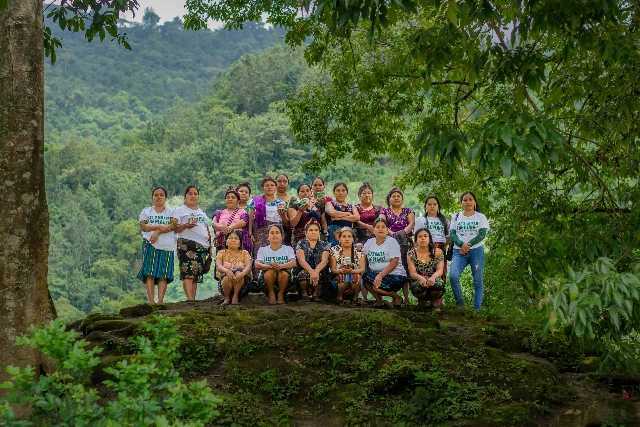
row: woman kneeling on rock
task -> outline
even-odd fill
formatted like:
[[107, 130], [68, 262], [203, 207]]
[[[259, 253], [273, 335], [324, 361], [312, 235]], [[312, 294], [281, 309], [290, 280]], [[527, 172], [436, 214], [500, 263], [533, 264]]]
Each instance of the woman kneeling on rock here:
[[374, 238], [369, 239], [365, 244], [363, 248], [363, 252], [367, 260], [367, 270], [363, 277], [363, 281], [368, 290], [372, 291], [376, 300], [376, 307], [382, 307], [384, 303], [382, 299], [385, 295], [392, 297], [393, 305], [397, 306], [401, 304], [402, 298], [396, 293], [401, 289], [407, 281], [406, 272], [400, 260], [401, 256], [400, 246], [394, 238], [388, 235], [389, 231], [385, 217], [378, 217], [375, 222], [374, 229]]
[[282, 244], [284, 235], [281, 226], [277, 224], [269, 225], [268, 232], [268, 239], [269, 245], [260, 247], [256, 257], [255, 268], [260, 271], [258, 281], [260, 286], [263, 286], [267, 294], [269, 304], [285, 304], [285, 296], [291, 276], [291, 269], [296, 266], [296, 259], [293, 248]]
[[365, 261], [361, 252], [355, 248], [355, 231], [350, 227], [344, 227], [337, 232], [337, 235], [339, 244], [331, 248], [331, 256], [330, 260], [332, 273], [334, 273], [334, 283], [337, 288], [337, 300], [338, 304], [342, 303], [345, 296], [352, 296], [355, 302], [360, 289], [360, 283], [361, 275], [365, 270]]
[[241, 296], [248, 283], [252, 264], [250, 253], [242, 248], [242, 241], [239, 231], [233, 230], [225, 237], [225, 244], [223, 249], [217, 252], [216, 262], [218, 278], [222, 286], [224, 298], [223, 305], [233, 304], [237, 305]]
[[421, 228], [415, 232], [415, 247], [409, 250], [407, 258], [409, 275], [412, 279], [411, 284], [411, 290], [413, 294], [418, 300], [419, 305], [431, 305], [435, 308], [439, 310], [444, 292], [444, 283], [442, 278], [444, 270], [444, 258], [442, 250], [436, 246], [432, 239], [430, 231], [425, 228]]
[[328, 272], [327, 268], [329, 261], [329, 252], [330, 248], [329, 244], [320, 240], [321, 228], [319, 222], [312, 220], [305, 225], [305, 237], [298, 242], [296, 248], [296, 254], [298, 263], [298, 267], [294, 268], [294, 275], [303, 296], [309, 297], [313, 301], [319, 297], [322, 286], [328, 283]]

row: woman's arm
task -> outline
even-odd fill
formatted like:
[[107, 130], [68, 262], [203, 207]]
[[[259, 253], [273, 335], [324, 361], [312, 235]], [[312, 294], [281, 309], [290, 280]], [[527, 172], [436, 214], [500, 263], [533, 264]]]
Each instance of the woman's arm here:
[[173, 228], [171, 224], [167, 225], [159, 224], [150, 224], [140, 222], [140, 229], [145, 232], [156, 232], [159, 234], [165, 233], [169, 232], [173, 230]]
[[415, 264], [410, 256], [408, 256], [407, 259], [407, 266], [408, 272], [410, 277], [414, 279], [419, 280], [421, 276], [418, 274], [416, 269]]
[[255, 268], [258, 270], [268, 270], [272, 269], [272, 266], [267, 264], [263, 264], [262, 262], [256, 260], [255, 264]]
[[334, 208], [332, 203], [330, 202], [326, 202], [325, 205], [325, 213], [331, 217], [331, 218], [338, 219], [348, 219], [346, 218], [353, 215], [351, 213], [338, 211]]
[[233, 223], [229, 226], [229, 230], [243, 229], [247, 224], [247, 222], [246, 221], [241, 219]]
[[387, 266], [381, 271], [376, 275], [379, 276], [381, 275], [382, 279], [383, 278], [396, 268], [399, 262], [399, 258], [392, 258]]
[[305, 251], [301, 249], [297, 249], [299, 250], [296, 250], [296, 255], [298, 262], [299, 266], [309, 273], [313, 270], [306, 260], [304, 252]]
[[302, 217], [303, 213], [303, 211], [298, 209], [292, 208], [288, 208], [288, 215], [291, 227], [294, 228], [292, 227], [298, 226], [297, 225]]
[[330, 261], [329, 259], [330, 265], [330, 271], [333, 273], [340, 273], [339, 269], [337, 267], [337, 261], [335, 257], [334, 256], [330, 256]]
[[404, 229], [405, 233], [409, 235], [413, 233], [415, 221], [415, 213], [411, 212], [407, 215], [408, 223], [408, 224]]
[[296, 266], [297, 264], [295, 259], [293, 259], [283, 264], [279, 264], [279, 269], [283, 269], [282, 270], [286, 269], [290, 269]]
[[235, 274], [237, 278], [246, 276], [251, 270], [252, 264], [252, 260], [250, 255], [247, 250], [243, 250], [244, 268], [241, 272]]
[[353, 222], [357, 222], [360, 220], [360, 216], [358, 211], [356, 207], [354, 205], [352, 208], [352, 212], [350, 213], [346, 213], [347, 215], [340, 219], [342, 219], [347, 220]]
[[330, 259], [329, 252], [327, 251], [323, 251], [321, 256], [321, 260], [319, 264], [317, 265], [315, 270], [318, 272], [322, 271], [329, 263], [329, 257]]
[[216, 256], [216, 266], [218, 271], [225, 274], [226, 275], [231, 275], [232, 271], [231, 270], [224, 267], [224, 260], [223, 262], [224, 255], [224, 251], [220, 251]]

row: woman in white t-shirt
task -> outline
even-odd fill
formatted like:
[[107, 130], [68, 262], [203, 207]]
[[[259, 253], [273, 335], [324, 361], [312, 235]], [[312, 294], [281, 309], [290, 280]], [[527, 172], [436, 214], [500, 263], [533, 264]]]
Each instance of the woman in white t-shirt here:
[[184, 204], [174, 210], [172, 216], [176, 224], [175, 229], [177, 236], [177, 250], [180, 267], [180, 277], [183, 282], [183, 287], [188, 301], [195, 301], [197, 290], [197, 283], [202, 282], [210, 252], [211, 240], [209, 226], [210, 221], [206, 214], [199, 207], [199, 192], [196, 186], [191, 185], [186, 188], [184, 195]]
[[474, 309], [480, 310], [483, 298], [484, 240], [490, 228], [487, 218], [479, 210], [477, 200], [474, 194], [468, 191], [462, 194], [460, 198], [462, 210], [452, 216], [450, 228], [450, 236], [452, 244], [454, 245], [449, 277], [457, 305], [462, 306], [464, 302], [460, 285], [460, 276], [468, 264], [471, 268], [474, 290]]
[[374, 237], [368, 240], [363, 247], [363, 253], [367, 261], [367, 269], [363, 276], [363, 284], [373, 293], [376, 300], [376, 306], [382, 306], [383, 302], [382, 297], [387, 296], [392, 297], [394, 306], [400, 305], [403, 299], [396, 293], [408, 284], [407, 274], [401, 262], [401, 253], [400, 246], [396, 239], [388, 235], [389, 231], [385, 217], [379, 217], [375, 220], [374, 227]]
[[158, 294], [157, 303], [161, 305], [169, 283], [173, 281], [174, 273], [174, 254], [176, 246], [176, 238], [171, 219], [172, 210], [166, 207], [167, 192], [164, 187], [159, 186], [152, 189], [152, 198], [153, 206], [144, 208], [139, 216], [140, 227], [143, 240], [143, 249], [142, 264], [137, 276], [146, 286], [147, 297], [149, 305], [156, 303], [155, 296], [154, 284], [158, 284]]
[[255, 267], [259, 272], [258, 285], [264, 288], [267, 295], [269, 304], [285, 304], [285, 296], [291, 276], [291, 269], [296, 266], [296, 257], [292, 247], [282, 244], [284, 235], [282, 228], [279, 224], [273, 224], [268, 227], [268, 240], [269, 244], [258, 249], [255, 262]]

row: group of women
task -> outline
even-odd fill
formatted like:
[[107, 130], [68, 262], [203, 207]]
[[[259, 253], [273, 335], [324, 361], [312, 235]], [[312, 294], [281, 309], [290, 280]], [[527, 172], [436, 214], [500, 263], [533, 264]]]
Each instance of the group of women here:
[[[317, 177], [309, 184], [298, 185], [296, 196], [289, 195], [289, 178], [283, 173], [275, 178], [265, 177], [261, 183], [262, 193], [252, 197], [250, 183], [243, 183], [224, 192], [225, 207], [215, 212], [211, 220], [199, 206], [199, 191], [194, 185], [184, 191], [184, 205], [174, 209], [166, 207], [167, 193], [163, 186], [152, 189], [153, 205], [144, 209], [139, 218], [143, 241], [143, 259], [138, 278], [146, 284], [148, 301], [162, 303], [167, 286], [174, 278], [174, 253], [177, 253], [184, 291], [188, 301], [195, 301], [197, 286], [212, 267], [226, 304], [238, 304], [246, 292], [266, 292], [269, 304], [285, 304], [290, 293], [295, 292], [308, 300], [333, 299], [342, 304], [368, 304], [370, 292], [376, 306], [408, 304], [410, 291], [420, 304], [439, 308], [442, 304], [447, 276], [457, 304], [464, 305], [459, 276], [470, 265], [474, 289], [474, 308], [480, 310], [483, 298], [484, 241], [490, 227], [487, 218], [480, 212], [475, 194], [467, 191], [460, 196], [461, 209], [448, 221], [441, 212], [439, 199], [433, 195], [426, 199], [424, 216], [417, 217], [413, 210], [404, 206], [404, 193], [398, 188], [392, 188], [386, 196], [386, 207], [375, 205], [373, 188], [365, 182], [358, 190], [359, 204], [349, 203], [347, 184], [340, 182], [333, 185], [333, 196], [326, 195], [324, 179]], [[159, 294], [155, 300], [155, 284]]]

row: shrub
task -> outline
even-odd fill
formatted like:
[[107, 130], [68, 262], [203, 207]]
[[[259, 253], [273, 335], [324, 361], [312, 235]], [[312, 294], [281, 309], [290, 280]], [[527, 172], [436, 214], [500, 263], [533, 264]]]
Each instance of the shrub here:
[[[185, 384], [174, 365], [179, 355], [180, 338], [173, 319], [156, 316], [142, 326], [143, 335], [134, 338], [137, 351], [130, 357], [104, 370], [112, 378], [102, 383], [115, 394], [114, 398], [105, 402], [90, 381], [91, 375], [100, 362], [99, 355], [101, 348], [87, 349], [87, 343], [79, 338], [77, 333], [66, 330], [62, 321], [55, 321], [44, 327], [32, 331], [29, 336], [17, 339], [19, 344], [37, 349], [53, 360], [55, 370], [50, 374], [37, 376], [33, 368], [7, 367], [11, 379], [0, 386], [7, 392], [0, 402], [0, 423], [9, 426], [85, 425], [100, 426], [131, 425], [203, 425], [212, 421], [218, 416], [217, 408], [221, 401], [210, 389], [204, 381]], [[17, 419], [9, 404], [31, 407], [31, 411], [27, 419]]]

